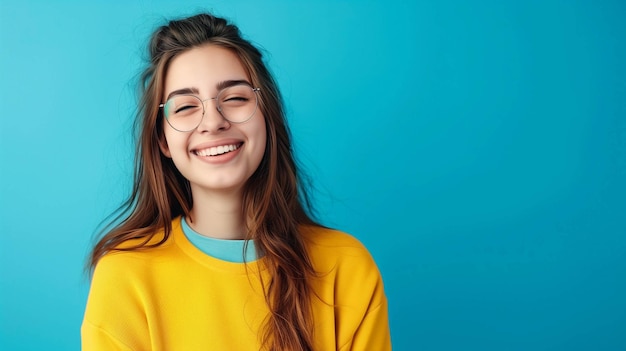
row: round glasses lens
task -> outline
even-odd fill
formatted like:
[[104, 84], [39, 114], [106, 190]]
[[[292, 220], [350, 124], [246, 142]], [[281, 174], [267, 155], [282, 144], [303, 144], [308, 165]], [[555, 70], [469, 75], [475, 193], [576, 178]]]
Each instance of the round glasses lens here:
[[248, 121], [256, 112], [258, 102], [257, 99], [257, 95], [254, 89], [248, 85], [240, 84], [223, 89], [217, 97], [217, 106], [224, 118], [233, 123], [242, 123]]
[[202, 101], [197, 97], [193, 95], [178, 95], [169, 99], [164, 106], [164, 114], [171, 127], [179, 131], [190, 131], [194, 129], [198, 126], [202, 119], [204, 111], [204, 107]]

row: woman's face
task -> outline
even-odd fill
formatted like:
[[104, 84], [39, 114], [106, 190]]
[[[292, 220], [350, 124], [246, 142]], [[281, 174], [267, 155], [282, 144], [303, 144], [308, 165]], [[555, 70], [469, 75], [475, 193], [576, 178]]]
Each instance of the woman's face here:
[[198, 96], [204, 103], [204, 114], [197, 128], [188, 132], [180, 132], [174, 128], [163, 118], [165, 142], [161, 147], [163, 154], [171, 158], [179, 171], [190, 183], [193, 195], [205, 191], [238, 192], [258, 167], [263, 157], [266, 144], [266, 126], [264, 117], [258, 108], [250, 119], [242, 123], [232, 123], [225, 119], [216, 108], [216, 99], [209, 99], [216, 97], [220, 91], [219, 87], [234, 81], [245, 81], [251, 84], [250, 79], [236, 54], [224, 48], [208, 44], [182, 53], [171, 61], [165, 77], [164, 100], [178, 92], [184, 92]]

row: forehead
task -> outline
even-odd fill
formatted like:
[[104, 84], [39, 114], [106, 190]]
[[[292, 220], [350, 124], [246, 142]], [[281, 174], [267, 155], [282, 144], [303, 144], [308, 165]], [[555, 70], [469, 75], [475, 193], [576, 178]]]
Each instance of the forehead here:
[[164, 96], [166, 96], [172, 91], [187, 88], [194, 88], [198, 90], [201, 95], [212, 94], [216, 92], [216, 85], [220, 82], [228, 80], [250, 80], [247, 72], [238, 56], [231, 50], [211, 44], [207, 44], [199, 47], [193, 48], [180, 54], [172, 59], [165, 75]]

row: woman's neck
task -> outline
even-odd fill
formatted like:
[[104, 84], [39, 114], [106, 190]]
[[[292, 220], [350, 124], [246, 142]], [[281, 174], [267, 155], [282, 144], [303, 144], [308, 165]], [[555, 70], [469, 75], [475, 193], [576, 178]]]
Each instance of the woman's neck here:
[[193, 199], [193, 208], [187, 221], [190, 227], [199, 234], [209, 237], [220, 239], [244, 239], [246, 235], [243, 213], [241, 196], [228, 192], [221, 192], [205, 191], [198, 189], [192, 189]]

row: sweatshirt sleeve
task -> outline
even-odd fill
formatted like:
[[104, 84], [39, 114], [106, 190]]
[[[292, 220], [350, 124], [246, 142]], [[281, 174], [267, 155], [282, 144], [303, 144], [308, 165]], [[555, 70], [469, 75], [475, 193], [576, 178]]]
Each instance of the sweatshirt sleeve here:
[[388, 317], [388, 304], [384, 289], [383, 279], [377, 266], [368, 250], [359, 242], [355, 240], [342, 249], [340, 262], [337, 266], [336, 297], [335, 304], [338, 318], [337, 327], [339, 334], [338, 351], [391, 351], [391, 341]]
[[122, 254], [109, 254], [101, 259], [96, 266], [92, 279], [81, 331], [82, 351], [95, 351], [140, 350], [149, 349], [149, 337], [145, 309], [145, 293], [146, 289], [143, 283], [145, 276], [138, 267], [142, 266], [141, 261], [133, 259], [132, 255]]
[[368, 350], [391, 351], [391, 343], [390, 332], [388, 322], [388, 314], [386, 300], [384, 302], [368, 311], [368, 312], [356, 332], [351, 346], [348, 350], [355, 351]]
[[101, 328], [95, 326], [88, 321], [84, 321], [81, 328], [81, 342], [83, 351], [133, 351], [132, 349], [118, 340]]

